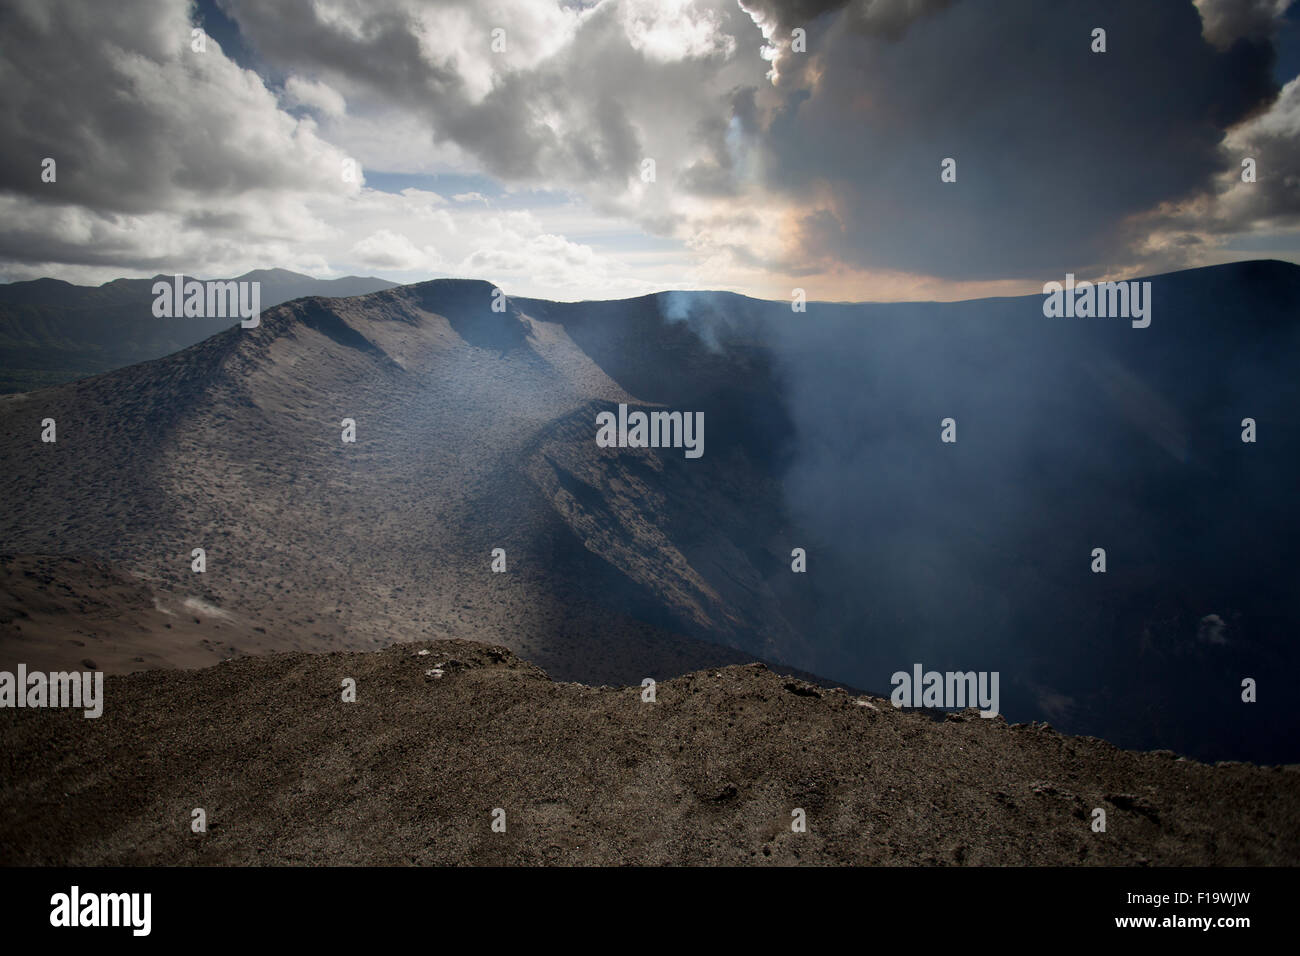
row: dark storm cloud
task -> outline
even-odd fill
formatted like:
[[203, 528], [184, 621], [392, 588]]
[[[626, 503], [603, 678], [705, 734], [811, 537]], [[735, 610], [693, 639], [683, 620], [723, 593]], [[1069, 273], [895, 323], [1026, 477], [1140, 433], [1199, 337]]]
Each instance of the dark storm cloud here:
[[1215, 43], [1229, 44], [1239, 38], [1264, 39], [1270, 36], [1276, 28], [1277, 19], [1284, 13], [1293, 0], [1195, 0], [1203, 20], [1206, 36]]
[[759, 22], [772, 28], [774, 40], [788, 38], [792, 29], [799, 27], [807, 28], [810, 22], [831, 11], [843, 11], [843, 25], [853, 31], [895, 39], [901, 36], [912, 22], [930, 13], [950, 5], [955, 0], [740, 0], [741, 5]]
[[[785, 99], [770, 121], [765, 141], [767, 185], [808, 203], [794, 256], [867, 267], [884, 267], [956, 278], [1032, 277], [1129, 263], [1130, 249], [1144, 239], [1134, 218], [1163, 204], [1208, 192], [1227, 166], [1220, 146], [1227, 128], [1270, 104], [1276, 93], [1269, 43], [1242, 39], [1219, 50], [1202, 37], [1200, 17], [1190, 0], [1143, 3], [966, 0], [916, 22], [897, 43], [871, 38], [837, 24], [820, 31], [820, 41], [807, 55], [789, 54], [781, 68]], [[949, 156], [957, 161], [957, 183], [940, 182], [940, 163]], [[1107, 30], [1107, 53], [1090, 52], [1093, 28]]]

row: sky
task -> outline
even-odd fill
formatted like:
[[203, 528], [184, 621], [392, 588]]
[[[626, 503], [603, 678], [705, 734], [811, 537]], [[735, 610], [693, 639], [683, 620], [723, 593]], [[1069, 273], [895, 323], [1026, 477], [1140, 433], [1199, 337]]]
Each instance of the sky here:
[[[373, 275], [404, 283], [446, 276], [487, 279], [512, 294], [565, 300], [618, 298], [667, 289], [717, 289], [782, 300], [801, 288], [809, 300], [941, 300], [1039, 292], [1048, 280], [1137, 276], [1255, 257], [1300, 260], [1300, 6], [1288, 0], [339, 0], [4, 0], [0, 15], [0, 281], [50, 276], [81, 284], [175, 272], [216, 278], [274, 266], [322, 277]], [[1245, 158], [1255, 161], [1255, 182], [1241, 180]], [[955, 181], [940, 176], [950, 158]]]

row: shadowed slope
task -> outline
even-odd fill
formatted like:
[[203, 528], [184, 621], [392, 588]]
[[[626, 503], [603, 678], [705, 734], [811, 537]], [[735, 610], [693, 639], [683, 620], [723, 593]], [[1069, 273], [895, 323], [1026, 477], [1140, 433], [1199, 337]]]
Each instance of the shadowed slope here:
[[[504, 641], [564, 678], [628, 681], [748, 657], [718, 646], [760, 625], [754, 610], [713, 598], [706, 609], [676, 598], [682, 580], [701, 595], [715, 589], [681, 558], [674, 570], [650, 547], [633, 568], [558, 509], [545, 461], [587, 476], [646, 468], [682, 474], [679, 451], [633, 453], [627, 460], [594, 445], [594, 409], [603, 402], [634, 401], [555, 325], [526, 316], [514, 303], [495, 313], [488, 283], [440, 280], [347, 300], [305, 298], [268, 311], [257, 329], [232, 329], [178, 355], [56, 389], [17, 396], [0, 404], [0, 439], [7, 459], [22, 465], [0, 479], [22, 504], [2, 518], [0, 541], [13, 552], [98, 554], [167, 594], [190, 595], [261, 625], [286, 648], [371, 648], [426, 635]], [[618, 527], [677, 525], [687, 554], [724, 548], [734, 520], [699, 525], [738, 480], [766, 481], [748, 465], [738, 474], [722, 448], [691, 503], [642, 484], [612, 502]], [[59, 422], [59, 441], [51, 446], [33, 440], [46, 416]], [[770, 655], [781, 643], [745, 640], [750, 655]], [[491, 551], [506, 549], [508, 573], [490, 572]], [[207, 572], [191, 572], [190, 551], [206, 550]], [[356, 444], [339, 441], [344, 418], [356, 421]], [[766, 506], [780, 509], [770, 486]], [[755, 504], [744, 488], [735, 500]], [[645, 541], [669, 541], [658, 531]]]

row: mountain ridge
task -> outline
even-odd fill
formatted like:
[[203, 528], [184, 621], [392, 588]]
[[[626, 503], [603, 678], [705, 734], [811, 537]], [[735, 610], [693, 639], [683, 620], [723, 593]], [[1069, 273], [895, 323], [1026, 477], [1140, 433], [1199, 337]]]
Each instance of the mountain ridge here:
[[[1154, 325], [1044, 318], [1037, 296], [913, 307], [816, 305], [793, 318], [788, 303], [693, 295], [572, 304], [508, 297], [499, 313], [483, 280], [434, 280], [349, 298], [304, 298], [267, 309], [258, 329], [230, 328], [182, 352], [70, 384], [0, 399], [0, 492], [17, 503], [0, 524], [0, 550], [16, 555], [89, 553], [165, 594], [190, 595], [266, 630], [234, 644], [318, 651], [375, 649], [403, 639], [495, 639], [564, 680], [635, 682], [647, 674], [752, 656], [877, 692], [910, 665], [1002, 671], [1005, 710], [1134, 746], [1161, 746], [1198, 756], [1286, 761], [1294, 718], [1274, 695], [1206, 722], [1216, 704], [1232, 704], [1239, 679], [1292, 666], [1287, 570], [1298, 562], [1281, 482], [1295, 456], [1297, 387], [1285, 364], [1299, 345], [1291, 307], [1300, 269], [1230, 265], [1158, 283]], [[705, 413], [706, 454], [694, 463], [673, 450], [596, 448], [594, 414], [624, 403]], [[1115, 561], [1107, 576], [1088, 574], [1088, 552], [1101, 541]], [[1243, 447], [1238, 423], [1249, 410], [1267, 441]], [[955, 413], [963, 438], [950, 447], [939, 442], [939, 421]], [[59, 421], [57, 445], [38, 441], [44, 417]], [[208, 572], [190, 572], [190, 549], [207, 547]], [[791, 573], [792, 548], [807, 550], [808, 574]], [[339, 441], [345, 417], [357, 422], [357, 443]], [[506, 550], [507, 572], [490, 571], [493, 549]]]
[[[105, 714], [93, 721], [71, 711], [0, 711], [0, 748], [9, 764], [0, 789], [0, 861], [7, 865], [406, 865], [453, 864], [672, 865], [676, 864], [1232, 866], [1293, 865], [1300, 851], [1299, 767], [1210, 766], [1164, 753], [1123, 752], [1100, 740], [959, 712], [940, 722], [893, 708], [887, 700], [807, 685], [757, 665], [717, 667], [661, 681], [649, 703], [642, 687], [593, 687], [557, 682], [504, 647], [461, 640], [404, 644], [374, 653], [272, 654], [190, 671], [151, 671], [105, 680]], [[203, 809], [207, 832], [191, 832], [194, 808]], [[353, 679], [357, 700], [343, 703], [340, 686]], [[1093, 831], [1100, 809], [1106, 829]]]
[[[95, 286], [78, 286], [58, 280], [42, 279], [0, 285], [0, 393], [10, 393], [71, 380], [163, 356], [199, 342], [235, 323], [235, 318], [156, 318], [153, 314], [153, 286], [156, 281], [172, 282], [174, 277], [161, 275], [148, 279], [118, 279]], [[259, 282], [263, 309], [310, 294], [355, 295], [395, 286], [385, 280], [350, 276], [325, 281], [283, 270], [257, 270], [227, 281]]]

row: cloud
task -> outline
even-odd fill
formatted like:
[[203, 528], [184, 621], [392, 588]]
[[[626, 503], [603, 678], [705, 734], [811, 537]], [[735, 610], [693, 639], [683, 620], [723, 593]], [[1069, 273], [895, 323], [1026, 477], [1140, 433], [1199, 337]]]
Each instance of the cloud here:
[[[316, 236], [327, 228], [308, 211], [305, 201], [316, 195], [347, 196], [360, 188], [340, 176], [344, 154], [318, 136], [314, 124], [285, 114], [257, 75], [235, 66], [209, 37], [206, 53], [191, 49], [191, 26], [183, 5], [157, 0], [108, 5], [20, 0], [0, 8], [0, 32], [5, 38], [0, 74], [11, 107], [0, 113], [0, 190], [8, 216], [0, 238], [0, 258], [18, 262], [113, 263], [143, 265], [180, 254], [195, 243], [280, 243], [292, 236]], [[55, 159], [56, 181], [43, 183], [40, 173], [44, 157]]]
[[[268, 265], [384, 269], [413, 275], [442, 268], [502, 267], [523, 294], [563, 291], [603, 298], [619, 290], [705, 285], [785, 298], [798, 285], [813, 298], [939, 298], [1026, 291], [1050, 276], [1162, 270], [1233, 255], [1234, 245], [1298, 230], [1300, 90], [1293, 81], [1276, 96], [1271, 41], [1283, 2], [1064, 0], [622, 0], [618, 2], [349, 0], [217, 0], [261, 74], [239, 68], [211, 37], [205, 54], [190, 50], [190, 7], [182, 0], [129, 0], [107, 5], [16, 0], [0, 10], [3, 153], [0, 157], [0, 262], [6, 275], [227, 270]], [[428, 189], [383, 194], [367, 185], [367, 173], [457, 175], [445, 197]], [[1091, 29], [1104, 22], [1109, 51], [1091, 53]], [[1242, 156], [1257, 159], [1258, 182], [1240, 183]], [[40, 160], [58, 159], [58, 183], [41, 183]], [[940, 182], [939, 161], [957, 160], [957, 183]], [[805, 53], [789, 45], [794, 27], [807, 30]], [[339, 174], [347, 158], [362, 168], [352, 183]], [[505, 221], [492, 204], [531, 215]]]
[[899, 39], [913, 22], [949, 6], [955, 0], [739, 0], [741, 7], [747, 11], [761, 30], [768, 44], [763, 51], [764, 58], [772, 61], [773, 66], [768, 78], [778, 79], [781, 60], [798, 53], [792, 52], [794, 30], [803, 29], [805, 36], [815, 31], [814, 23], [824, 17], [835, 22], [831, 29], [844, 30], [866, 36], [881, 37], [892, 41]]
[[1203, 20], [1205, 37], [1219, 46], [1226, 46], [1239, 39], [1259, 40], [1272, 35], [1279, 21], [1294, 0], [1193, 0]]
[[[596, 32], [613, 26], [613, 15], [600, 6], [588, 10], [529, 0], [505, 0], [495, 5], [449, 2], [432, 6], [407, 0], [375, 0], [362, 6], [340, 0], [291, 0], [275, 4], [230, 0], [224, 4], [250, 43], [279, 69], [320, 78], [362, 112], [399, 113], [418, 118], [433, 141], [452, 141], [489, 171], [513, 179], [604, 179], [613, 174], [624, 176], [634, 157], [634, 139], [602, 84], [565, 82], [573, 76], [557, 53], [605, 49], [586, 35], [587, 24], [599, 20]], [[494, 32], [498, 29], [504, 32], [494, 50]]]
[[[1233, 173], [1231, 188], [1220, 202], [1218, 212], [1222, 219], [1220, 228], [1234, 231], [1248, 229], [1255, 224], [1295, 225], [1300, 216], [1300, 77], [1287, 83], [1273, 106], [1266, 112], [1232, 131], [1224, 142], [1229, 157], [1226, 164]], [[1256, 162], [1255, 183], [1246, 183], [1241, 180], [1241, 160], [1252, 157]]]
[[[1146, 236], [1135, 228], [1136, 216], [1212, 191], [1225, 166], [1221, 146], [1228, 129], [1269, 106], [1276, 92], [1270, 73], [1273, 60], [1268, 42], [1240, 40], [1228, 51], [1206, 42], [1200, 18], [1190, 3], [1038, 3], [1033, 0], [963, 1], [916, 19], [898, 40], [864, 34], [836, 21], [811, 38], [808, 55], [792, 55], [777, 86], [780, 99], [767, 105], [755, 144], [762, 152], [763, 184], [794, 216], [784, 258], [788, 263], [835, 268], [885, 268], [952, 279], [1026, 278], [1140, 267]], [[1091, 52], [1091, 32], [1099, 22], [1108, 25], [1108, 52]], [[940, 162], [956, 159], [957, 182], [941, 182]]]
[[[414, 113], [351, 115], [352, 97], [319, 74], [288, 72], [279, 98], [259, 75], [235, 65], [211, 36], [202, 53], [192, 50], [188, 5], [178, 0], [132, 0], [108, 6], [52, 0], [7, 4], [0, 12], [5, 41], [0, 69], [9, 108], [0, 112], [0, 132], [7, 144], [0, 157], [0, 267], [8, 279], [53, 275], [81, 282], [175, 271], [224, 276], [271, 264], [319, 275], [375, 269], [415, 279], [471, 267], [493, 248], [520, 252], [516, 270], [502, 270], [519, 294], [551, 294], [579, 288], [583, 269], [618, 290], [646, 291], [648, 281], [625, 275], [625, 266], [581, 243], [572, 243], [537, 216], [492, 219], [483, 203], [453, 217], [446, 198], [425, 189], [386, 194], [364, 187], [364, 173], [348, 183], [341, 172], [356, 143], [375, 149], [374, 158], [405, 148], [405, 163], [459, 155], [453, 145], [438, 154], [429, 141], [428, 119]], [[380, 45], [369, 51], [363, 40], [373, 21], [352, 17], [342, 4], [321, 11], [343, 52], [372, 52], [379, 63], [392, 62]], [[545, 215], [587, 232], [607, 231], [600, 216], [566, 207], [549, 207]], [[531, 48], [522, 35], [513, 47], [521, 64], [546, 53], [545, 43]], [[58, 161], [56, 182], [41, 182], [41, 160], [48, 155]], [[319, 118], [292, 116], [285, 107], [306, 107]], [[527, 19], [514, 19], [513, 32], [523, 33]]]
[[349, 252], [355, 261], [371, 267], [400, 270], [437, 270], [440, 265], [440, 257], [432, 247], [418, 248], [408, 237], [385, 229], [381, 229], [355, 244]]
[[325, 83], [314, 82], [295, 75], [287, 78], [285, 85], [285, 93], [290, 102], [313, 109], [328, 116], [337, 118], [346, 115], [346, 102], [340, 94]]
[[736, 40], [722, 28], [721, 17], [707, 8], [701, 9], [691, 0], [625, 0], [621, 5], [625, 33], [633, 49], [658, 62], [671, 63], [686, 59], [717, 55], [730, 56], [735, 50]]

